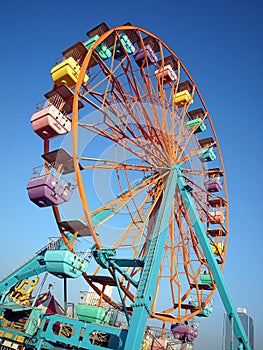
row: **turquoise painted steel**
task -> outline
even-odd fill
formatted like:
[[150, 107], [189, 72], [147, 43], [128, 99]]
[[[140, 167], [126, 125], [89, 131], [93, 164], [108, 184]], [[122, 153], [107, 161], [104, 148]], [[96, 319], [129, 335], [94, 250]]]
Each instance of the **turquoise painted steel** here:
[[154, 293], [156, 289], [157, 280], [161, 262], [165, 241], [168, 231], [168, 226], [171, 214], [175, 191], [177, 183], [177, 172], [175, 166], [172, 165], [170, 173], [167, 180], [161, 204], [159, 210], [158, 210], [153, 232], [150, 238], [151, 242], [150, 242], [148, 251], [137, 290], [136, 299], [133, 305], [133, 311], [124, 350], [137, 350], [141, 348], [145, 328], [148, 317], [151, 311], [151, 307], [154, 297]]
[[94, 246], [91, 251], [92, 254], [96, 261], [102, 268], [107, 269], [110, 267], [110, 264], [109, 260], [116, 255], [116, 250], [109, 248], [105, 248], [99, 249], [98, 250], [96, 246]]
[[178, 165], [177, 169], [178, 175], [178, 185], [192, 224], [196, 233], [210, 268], [212, 273], [213, 278], [218, 290], [220, 295], [227, 314], [229, 319], [233, 318], [233, 326], [234, 332], [236, 336], [243, 345], [245, 350], [251, 350], [246, 334], [243, 327], [233, 303], [222, 274], [217, 263], [207, 238], [206, 233], [203, 226], [196, 209], [191, 195], [182, 175], [180, 167]]
[[[20, 331], [12, 329], [13, 330], [3, 327], [2, 328], [1, 322], [0, 320], [0, 332], [4, 332], [2, 333], [3, 335], [6, 331], [13, 334], [12, 340], [13, 339], [15, 339], [17, 337], [24, 337], [25, 339], [25, 341], [26, 343], [31, 336], [30, 335], [25, 333], [23, 328], [23, 331]], [[5, 338], [2, 334], [0, 338], [1, 343], [4, 339], [10, 341], [10, 339], [9, 338]], [[22, 344], [18, 344], [17, 342], [17, 346]], [[14, 343], [16, 344], [15, 341]]]
[[[76, 319], [55, 315], [44, 315], [43, 319], [41, 323], [41, 327], [32, 343], [29, 342], [28, 345], [34, 345], [38, 349], [64, 349], [73, 347], [78, 348], [93, 350], [101, 349], [123, 350], [127, 334], [127, 330], [115, 327], [93, 323], [84, 322]], [[92, 344], [91, 336], [95, 333], [99, 332], [108, 334], [109, 338], [109, 344], [114, 344], [107, 347]], [[64, 324], [66, 328], [73, 330], [69, 333], [68, 337], [60, 331]]]
[[114, 206], [111, 207], [113, 208], [107, 209], [106, 209], [98, 213], [93, 215], [92, 218], [92, 223], [94, 226], [98, 224], [106, 219], [115, 213]]
[[[0, 303], [3, 303], [11, 287], [21, 280], [31, 278], [29, 277], [35, 276], [47, 271], [46, 257], [52, 253], [57, 252], [62, 255], [69, 254], [70, 256], [75, 255], [68, 251], [66, 246], [61, 238], [54, 242], [53, 243], [55, 249], [49, 249], [52, 247], [49, 245], [45, 246], [13, 271], [5, 277], [0, 280]], [[76, 255], [76, 262], [73, 267], [80, 271], [79, 274], [71, 271], [72, 277], [78, 277], [81, 273], [87, 269], [88, 263], [87, 261], [83, 261], [83, 259], [77, 260], [79, 259]], [[60, 268], [57, 272], [54, 268], [48, 271], [54, 274], [54, 275], [58, 275], [58, 273], [61, 273], [61, 267], [55, 266]], [[70, 234], [69, 233], [68, 237], [70, 241], [74, 235]]]
[[124, 313], [127, 321], [128, 326], [129, 326], [130, 320], [126, 305], [124, 297], [124, 294], [121, 289], [119, 281], [117, 277], [117, 274], [115, 268], [114, 271], [114, 279], [115, 279], [118, 291], [121, 301], [123, 308]]
[[38, 324], [40, 317], [42, 313], [42, 311], [41, 310], [37, 308], [33, 308], [31, 312], [28, 320], [26, 326], [25, 333], [30, 336], [32, 336], [36, 333], [38, 328]]
[[[103, 350], [109, 349], [114, 350], [123, 350], [127, 334], [127, 330], [121, 328], [95, 323], [85, 322], [80, 320], [58, 315], [43, 315], [39, 309], [36, 308], [32, 310], [32, 316], [28, 319], [32, 321], [26, 328], [26, 331], [22, 330], [8, 329], [8, 332], [13, 334], [12, 340], [18, 337], [24, 337], [24, 345], [38, 350], [43, 349], [61, 350], [73, 347], [75, 349], [79, 348], [83, 349], [96, 350], [98, 349]], [[106, 347], [92, 344], [92, 334], [98, 334], [98, 332], [108, 336], [108, 346]], [[6, 328], [2, 327], [0, 323], [0, 331], [6, 332]], [[2, 339], [11, 340], [3, 336]], [[14, 341], [14, 344], [20, 345]]]
[[91, 251], [93, 256], [96, 261], [102, 268], [106, 269], [113, 268], [114, 271], [118, 270], [117, 271], [128, 280], [129, 280], [130, 283], [136, 287], [138, 287], [138, 283], [128, 274], [121, 268], [134, 267], [142, 267], [144, 263], [144, 259], [142, 258], [135, 258], [131, 259], [125, 258], [115, 258], [116, 252], [115, 250], [108, 248], [97, 249], [97, 248], [98, 247], [94, 246]]
[[46, 246], [40, 250], [35, 254], [28, 260], [26, 261], [14, 271], [5, 277], [0, 281], [0, 302], [3, 302], [5, 298], [6, 294], [5, 292], [9, 292], [9, 289], [13, 286], [18, 282], [26, 278], [28, 278], [39, 274], [46, 271], [46, 266], [44, 260], [44, 256], [47, 250], [47, 246]]
[[157, 175], [156, 172], [155, 174], [147, 176], [147, 177], [137, 183], [128, 190], [123, 192], [116, 197], [120, 199], [117, 202], [115, 198], [112, 202], [107, 203], [107, 209], [102, 210], [102, 211], [92, 215], [92, 223], [94, 226], [99, 224], [107, 219], [113, 215], [117, 214], [126, 204], [127, 203], [131, 200], [132, 196], [131, 194], [134, 192], [138, 193], [145, 189], [146, 184], [151, 182], [150, 180], [154, 179]]
[[128, 280], [131, 284], [137, 288], [138, 286], [138, 282], [122, 269], [121, 267], [141, 267], [145, 264], [144, 263], [143, 259], [134, 259], [134, 264], [131, 264], [129, 260], [127, 259], [118, 259], [120, 260], [115, 259], [114, 261], [110, 260], [110, 264], [113, 268], [116, 272], [117, 271]]
[[[2, 341], [10, 341], [12, 338], [14, 348], [17, 348], [14, 346], [22, 345], [15, 341], [17, 338], [21, 337], [24, 339], [24, 343], [28, 342], [30, 338], [36, 334], [40, 320], [40, 316], [42, 315], [42, 311], [37, 308], [33, 308], [29, 306], [24, 306], [16, 304], [10, 304], [4, 306], [7, 307], [2, 309], [1, 312], [8, 310], [9, 318], [12, 312], [15, 320], [14, 323], [19, 322], [19, 318], [21, 318], [21, 314], [24, 314], [24, 326], [21, 326], [21, 322], [18, 327], [12, 326], [9, 325], [6, 329], [4, 323], [4, 318], [0, 318], [0, 330], [1, 334], [0, 341], [3, 346], [6, 344], [1, 342]], [[5, 337], [5, 332], [13, 335], [10, 337]], [[17, 317], [14, 315], [17, 313]]]
[[[215, 284], [216, 284], [229, 318], [233, 320], [233, 328], [236, 336], [240, 341], [239, 349], [251, 350], [245, 333], [228, 291], [225, 283], [207, 238], [206, 233], [199, 217], [190, 193], [191, 189], [184, 181], [180, 167], [172, 166], [171, 171], [167, 179], [162, 201], [154, 220], [154, 228], [149, 241], [147, 256], [143, 259], [136, 259], [132, 261], [128, 259], [116, 259], [114, 250], [99, 250], [95, 254], [104, 268], [114, 267], [115, 271], [122, 273], [121, 267], [132, 266], [143, 266], [141, 277], [139, 282], [135, 301], [133, 305], [133, 311], [128, 331], [114, 327], [93, 323], [89, 323], [78, 320], [56, 315], [40, 315], [38, 311], [32, 313], [32, 325], [29, 323], [25, 333], [20, 335], [27, 337], [27, 333], [32, 337], [28, 344], [39, 350], [43, 348], [48, 349], [61, 349], [69, 346], [80, 347], [92, 350], [98, 349], [97, 345], [92, 344], [89, 337], [94, 332], [109, 333], [109, 347], [99, 349], [130, 350], [139, 350], [141, 346], [147, 319], [150, 313], [157, 281], [165, 240], [168, 230], [168, 225], [171, 213], [175, 190], [177, 186], [180, 190], [190, 218], [211, 270]], [[37, 275], [46, 271], [45, 256], [49, 246], [46, 246], [38, 252], [15, 271], [0, 281], [0, 302], [4, 301], [6, 294], [12, 286], [22, 279]], [[54, 331], [58, 323], [72, 326], [75, 330], [69, 338], [59, 334]], [[41, 319], [41, 326], [38, 331], [34, 325], [37, 319]], [[59, 249], [64, 250], [63, 242], [58, 242]], [[111, 213], [107, 212], [106, 216]]]

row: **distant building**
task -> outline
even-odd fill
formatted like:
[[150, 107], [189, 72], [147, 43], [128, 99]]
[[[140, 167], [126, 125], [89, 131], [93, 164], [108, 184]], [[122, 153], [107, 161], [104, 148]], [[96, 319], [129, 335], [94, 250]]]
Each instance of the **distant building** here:
[[[98, 304], [106, 309], [108, 309], [109, 305], [107, 302], [102, 299], [100, 301], [100, 298], [99, 293], [98, 295], [90, 285], [88, 291], [81, 291], [80, 294], [80, 303], [89, 305], [98, 306]], [[113, 287], [107, 285], [104, 290], [104, 293], [109, 297], [111, 297], [113, 289]], [[95, 284], [96, 287], [101, 288], [100, 284], [96, 283]]]
[[[237, 308], [237, 311], [242, 324], [246, 333], [251, 349], [254, 350], [254, 322], [252, 318], [247, 314], [247, 310], [244, 308]], [[230, 321], [225, 313], [224, 317], [223, 334], [223, 346], [222, 350], [232, 350], [231, 346], [232, 334], [232, 329]], [[235, 335], [233, 335], [234, 339], [234, 350], [238, 350], [239, 341], [236, 339]]]

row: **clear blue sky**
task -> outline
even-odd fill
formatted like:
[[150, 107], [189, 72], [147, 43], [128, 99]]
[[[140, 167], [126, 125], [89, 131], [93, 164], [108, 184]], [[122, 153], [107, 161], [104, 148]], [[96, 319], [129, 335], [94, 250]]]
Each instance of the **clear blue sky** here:
[[[0, 275], [9, 271], [47, 243], [47, 237], [58, 235], [51, 210], [37, 208], [27, 197], [26, 185], [33, 167], [41, 164], [42, 144], [31, 128], [30, 120], [35, 104], [43, 100], [43, 94], [51, 89], [52, 83], [49, 71], [64, 49], [83, 38], [87, 31], [103, 21], [107, 22], [110, 27], [120, 25], [128, 21], [153, 32], [168, 44], [184, 63], [198, 86], [211, 114], [220, 144], [227, 176], [229, 195], [230, 221], [229, 248], [224, 273], [227, 284], [236, 306], [246, 307], [255, 322], [256, 350], [263, 349], [262, 290], [263, 286], [262, 265], [263, 240], [262, 235], [262, 137], [262, 72], [263, 68], [262, 25], [262, 5], [260, 1], [172, 1], [163, 2], [134, 0], [129, 2], [115, 1], [89, 1], [9, 1], [1, 5], [0, 19], [1, 37], [1, 184], [1, 220]], [[194, 350], [221, 350], [221, 340], [224, 309], [217, 294], [213, 315], [201, 322], [200, 334]]]

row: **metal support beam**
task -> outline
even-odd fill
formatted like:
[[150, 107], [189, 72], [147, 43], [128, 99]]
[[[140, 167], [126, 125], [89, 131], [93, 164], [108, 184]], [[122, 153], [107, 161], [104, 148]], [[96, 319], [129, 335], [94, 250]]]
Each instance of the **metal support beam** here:
[[22, 264], [18, 267], [12, 272], [6, 276], [1, 279], [0, 284], [0, 301], [3, 302], [7, 293], [8, 293], [10, 288], [23, 279], [31, 277], [39, 274], [46, 271], [46, 266], [44, 260], [44, 255], [47, 250], [47, 246], [43, 248]]
[[222, 301], [229, 319], [233, 318], [233, 327], [235, 335], [239, 341], [243, 344], [245, 350], [251, 350], [247, 337], [235, 307], [233, 303], [222, 274], [217, 263], [207, 238], [206, 232], [200, 219], [197, 211], [195, 207], [193, 199], [185, 182], [179, 167], [177, 167], [178, 177], [178, 186], [180, 190], [182, 197], [186, 207], [193, 227], [201, 245], [206, 258], [212, 273], [213, 278], [219, 292]]
[[159, 209], [157, 215], [147, 254], [138, 287], [135, 301], [133, 305], [133, 311], [124, 350], [137, 350], [141, 348], [145, 328], [147, 319], [151, 312], [151, 308], [154, 298], [159, 270], [161, 263], [164, 246], [168, 231], [175, 191], [177, 183], [177, 172], [175, 166], [172, 166], [166, 184], [161, 204]]

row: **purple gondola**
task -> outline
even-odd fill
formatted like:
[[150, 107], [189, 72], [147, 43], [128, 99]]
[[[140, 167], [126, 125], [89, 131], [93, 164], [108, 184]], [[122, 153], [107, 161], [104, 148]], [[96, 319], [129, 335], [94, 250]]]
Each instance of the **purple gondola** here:
[[145, 49], [142, 48], [136, 51], [133, 55], [134, 58], [139, 67], [141, 67], [144, 61], [145, 57], [145, 52], [148, 59], [148, 63], [150, 64], [153, 63], [157, 63], [158, 59], [156, 55], [150, 45], [149, 44], [145, 46]]
[[208, 192], [218, 192], [222, 190], [222, 184], [220, 182], [219, 178], [215, 177], [217, 178], [213, 178], [209, 180], [208, 180], [204, 183], [205, 187]]
[[175, 338], [180, 340], [183, 341], [193, 342], [196, 338], [198, 334], [198, 328], [196, 325], [192, 324], [188, 324], [184, 323], [185, 324], [180, 323], [176, 323], [171, 325], [171, 331], [173, 335]]
[[27, 185], [28, 194], [31, 201], [40, 207], [44, 207], [61, 204], [69, 200], [72, 194], [72, 192], [66, 185], [61, 183], [51, 174], [46, 175], [35, 178], [30, 179]]

